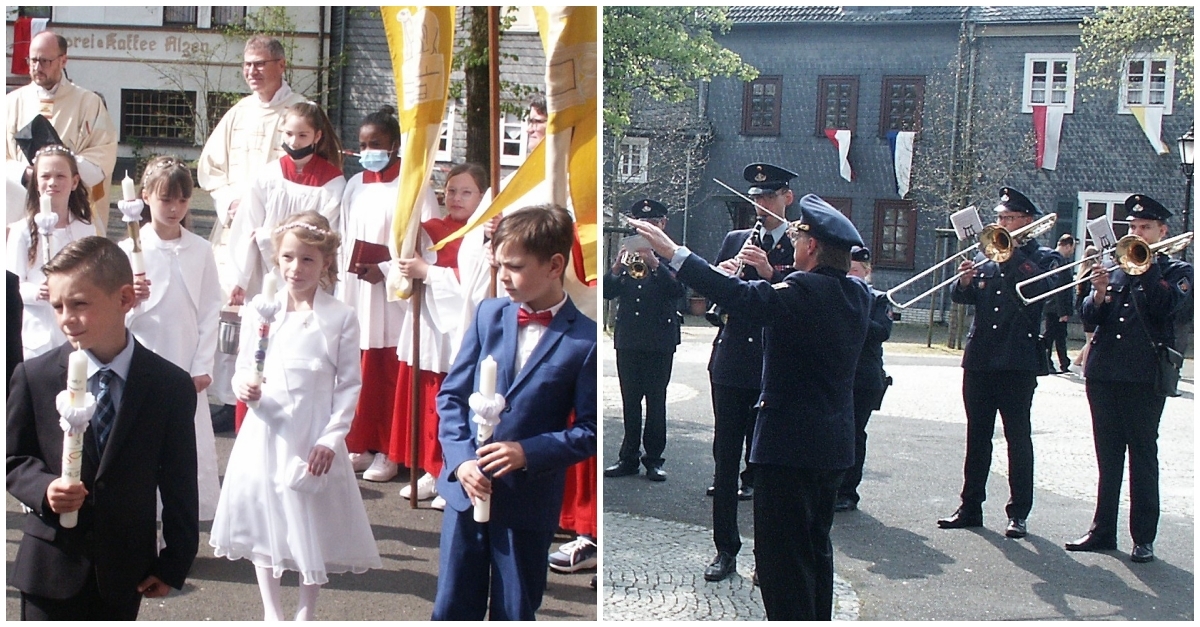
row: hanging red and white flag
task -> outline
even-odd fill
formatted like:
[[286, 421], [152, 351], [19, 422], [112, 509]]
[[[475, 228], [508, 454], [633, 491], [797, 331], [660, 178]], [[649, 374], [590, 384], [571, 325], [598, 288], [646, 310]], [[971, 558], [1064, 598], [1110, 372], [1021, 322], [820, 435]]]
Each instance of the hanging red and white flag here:
[[1048, 170], [1055, 170], [1059, 153], [1059, 146], [1065, 106], [1053, 106], [1039, 105], [1033, 107], [1033, 119], [1036, 138], [1036, 150], [1035, 163], [1036, 167]]
[[837, 149], [839, 154], [840, 174], [846, 181], [851, 182], [854, 174], [848, 161], [848, 153], [851, 141], [851, 131], [843, 129], [826, 129], [825, 134]]

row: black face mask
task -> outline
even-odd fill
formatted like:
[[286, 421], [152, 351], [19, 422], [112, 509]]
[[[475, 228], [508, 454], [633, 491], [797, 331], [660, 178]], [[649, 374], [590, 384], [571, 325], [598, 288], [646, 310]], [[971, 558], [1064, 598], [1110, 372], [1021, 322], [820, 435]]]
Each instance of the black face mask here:
[[282, 148], [294, 161], [303, 159], [314, 154], [315, 150], [315, 143], [309, 145], [300, 149], [294, 149], [286, 143], [282, 144]]

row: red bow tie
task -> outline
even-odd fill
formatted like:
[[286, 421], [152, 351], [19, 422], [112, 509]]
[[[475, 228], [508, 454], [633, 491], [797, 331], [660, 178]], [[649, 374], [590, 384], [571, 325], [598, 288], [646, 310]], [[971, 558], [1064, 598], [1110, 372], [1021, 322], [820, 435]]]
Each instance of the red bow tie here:
[[517, 319], [519, 328], [525, 326], [531, 323], [541, 324], [543, 326], [548, 326], [553, 318], [553, 314], [549, 309], [534, 313], [530, 313], [524, 309], [519, 309]]

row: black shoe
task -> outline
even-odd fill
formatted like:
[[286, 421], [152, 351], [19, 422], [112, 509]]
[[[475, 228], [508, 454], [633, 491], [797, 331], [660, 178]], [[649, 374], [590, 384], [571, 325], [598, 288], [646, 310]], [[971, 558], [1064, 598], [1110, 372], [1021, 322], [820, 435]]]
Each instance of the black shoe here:
[[703, 576], [706, 581], [715, 582], [722, 581], [736, 571], [736, 558], [732, 555], [724, 551], [719, 551], [716, 557], [712, 562], [705, 570]]
[[1005, 533], [1006, 537], [1013, 538], [1024, 538], [1027, 534], [1027, 525], [1025, 519], [1014, 518], [1010, 518]]
[[1145, 544], [1135, 544], [1135, 545], [1131, 553], [1131, 561], [1138, 563], [1144, 563], [1153, 561], [1155, 557], [1152, 544], [1150, 542]]
[[235, 407], [232, 405], [215, 405], [209, 404], [214, 433], [219, 433], [234, 432], [236, 422], [235, 415]]
[[982, 514], [978, 513], [968, 514], [961, 506], [950, 518], [940, 519], [936, 522], [940, 528], [945, 529], [976, 528], [983, 526]]
[[1086, 535], [1074, 541], [1065, 544], [1066, 550], [1071, 551], [1090, 552], [1095, 551], [1116, 550], [1117, 544], [1115, 538], [1103, 538], [1089, 531]]
[[706, 496], [710, 498], [714, 496], [716, 489], [715, 490], [715, 485], [710, 485], [706, 490]]
[[605, 477], [620, 477], [634, 475], [638, 474], [638, 466], [626, 464], [622, 462], [620, 462], [606, 468], [603, 473]]
[[659, 467], [656, 466], [646, 467], [646, 477], [651, 481], [658, 482], [662, 482], [666, 480], [666, 473]]
[[738, 499], [740, 501], [747, 501], [753, 499], [754, 491], [754, 487], [747, 485], [742, 485], [739, 489], [737, 493]]
[[843, 512], [855, 510], [857, 509], [857, 503], [852, 499], [848, 497], [841, 497], [836, 500], [834, 506], [834, 512]]
[[754, 586], [759, 586], [759, 579], [756, 568], [752, 573], [752, 582]]

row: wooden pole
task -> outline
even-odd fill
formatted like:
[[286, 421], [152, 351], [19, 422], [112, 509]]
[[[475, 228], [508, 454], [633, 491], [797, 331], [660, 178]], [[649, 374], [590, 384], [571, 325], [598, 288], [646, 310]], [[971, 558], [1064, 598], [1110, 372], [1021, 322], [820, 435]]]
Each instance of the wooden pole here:
[[410, 297], [410, 304], [413, 315], [412, 338], [412, 363], [410, 369], [410, 480], [409, 484], [410, 494], [409, 500], [411, 509], [418, 508], [417, 476], [419, 467], [421, 406], [420, 401], [420, 328], [423, 288], [423, 281], [415, 278], [412, 282], [412, 293]]
[[[490, 170], [492, 197], [494, 202], [501, 190], [500, 143], [500, 94], [501, 90], [500, 77], [499, 34], [500, 6], [488, 6], [488, 42], [490, 106]], [[492, 266], [490, 272], [490, 280], [487, 293], [489, 298], [496, 297], [496, 267]], [[491, 244], [485, 240], [485, 246]]]

